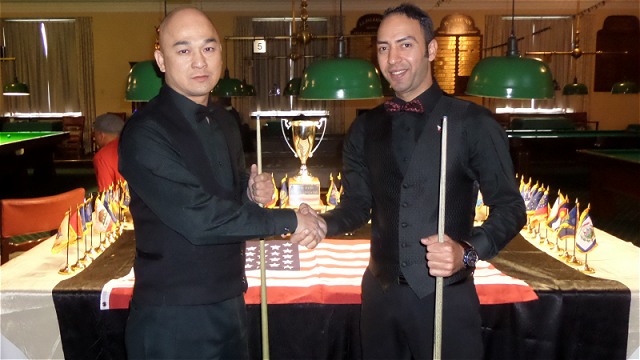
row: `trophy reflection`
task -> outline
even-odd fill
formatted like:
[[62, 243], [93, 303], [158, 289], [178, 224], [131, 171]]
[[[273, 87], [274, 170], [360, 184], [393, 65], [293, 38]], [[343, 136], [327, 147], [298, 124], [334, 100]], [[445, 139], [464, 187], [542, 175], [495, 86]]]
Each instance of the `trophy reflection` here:
[[[322, 140], [326, 129], [326, 118], [322, 118], [318, 120], [296, 119], [295, 120], [281, 119], [281, 126], [283, 135], [288, 146], [301, 163], [300, 169], [297, 175], [290, 178], [288, 182], [288, 202], [287, 207], [299, 207], [301, 203], [306, 203], [315, 208], [319, 208], [323, 206], [320, 197], [320, 182], [318, 178], [311, 175], [306, 165], [308, 158], [312, 157]], [[318, 142], [314, 147], [316, 131], [322, 128], [322, 134]], [[285, 129], [291, 129], [291, 144], [285, 132]]]

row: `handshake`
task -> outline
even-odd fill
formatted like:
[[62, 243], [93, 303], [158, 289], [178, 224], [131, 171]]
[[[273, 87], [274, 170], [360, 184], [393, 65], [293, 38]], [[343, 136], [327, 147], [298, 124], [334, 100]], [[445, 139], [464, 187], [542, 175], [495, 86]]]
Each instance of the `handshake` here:
[[298, 224], [295, 232], [291, 234], [290, 241], [295, 244], [306, 246], [309, 249], [313, 249], [325, 238], [327, 230], [327, 225], [324, 219], [317, 214], [308, 204], [302, 203], [296, 212], [296, 215]]
[[[295, 244], [305, 246], [310, 249], [314, 248], [325, 238], [327, 230], [326, 222], [308, 204], [302, 203], [296, 212], [297, 222], [298, 224], [295, 232], [291, 234], [290, 241]], [[274, 186], [271, 174], [265, 173], [258, 174], [257, 167], [254, 163], [251, 167], [249, 181], [247, 191], [247, 195], [253, 202], [264, 205], [271, 201], [274, 195]]]

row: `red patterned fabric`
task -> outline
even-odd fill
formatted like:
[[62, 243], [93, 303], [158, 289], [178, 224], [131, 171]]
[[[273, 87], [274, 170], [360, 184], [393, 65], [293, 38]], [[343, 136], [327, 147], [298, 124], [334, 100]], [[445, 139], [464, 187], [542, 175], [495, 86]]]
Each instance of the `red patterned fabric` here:
[[415, 99], [407, 103], [400, 104], [392, 100], [389, 100], [384, 103], [385, 110], [389, 112], [396, 112], [403, 111], [420, 113], [424, 113], [424, 108], [419, 99]]

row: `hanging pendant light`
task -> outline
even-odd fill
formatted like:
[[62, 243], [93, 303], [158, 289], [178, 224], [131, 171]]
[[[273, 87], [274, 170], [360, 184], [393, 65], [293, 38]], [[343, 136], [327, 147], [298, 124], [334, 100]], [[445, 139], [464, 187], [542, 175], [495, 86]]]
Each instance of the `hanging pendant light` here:
[[148, 102], [154, 97], [158, 95], [163, 84], [163, 78], [162, 73], [158, 68], [155, 60], [144, 60], [136, 63], [132, 66], [127, 79], [127, 84], [125, 96], [125, 101], [136, 102]]
[[553, 98], [554, 94], [553, 77], [550, 69], [544, 62], [528, 58], [522, 58], [518, 50], [514, 27], [515, 13], [515, 0], [512, 0], [512, 29], [508, 40], [506, 56], [485, 58], [478, 62], [472, 71], [465, 94], [476, 96], [516, 99], [546, 99]]
[[239, 79], [231, 78], [229, 72], [228, 68], [225, 68], [224, 77], [220, 79], [216, 85], [211, 92], [213, 96], [224, 97], [233, 97], [242, 96], [242, 83]]
[[[242, 82], [238, 79], [230, 77], [230, 73], [228, 67], [225, 65], [225, 69], [223, 78], [219, 79], [218, 83], [215, 86], [211, 91], [212, 95], [220, 97], [234, 97], [243, 96], [243, 87]], [[225, 50], [225, 64], [229, 64], [228, 63], [227, 53]], [[225, 44], [224, 48], [227, 49], [227, 40], [225, 37]]]
[[382, 88], [378, 71], [373, 64], [366, 60], [346, 58], [345, 53], [345, 40], [342, 30], [342, 0], [340, 0], [340, 32], [338, 38], [338, 49], [337, 58], [333, 59], [319, 60], [312, 63], [306, 68], [303, 74], [299, 98], [307, 100], [337, 100], [382, 98]]
[[30, 93], [28, 85], [19, 81], [17, 76], [16, 57], [4, 57], [5, 50], [3, 45], [2, 50], [2, 54], [0, 57], [0, 61], [13, 61], [14, 77], [13, 82], [5, 84], [3, 87], [3, 96], [26, 96], [30, 95]]
[[22, 83], [15, 77], [13, 82], [8, 84], [4, 85], [3, 90], [3, 96], [26, 96], [30, 95], [28, 84]]
[[624, 81], [616, 83], [612, 86], [611, 93], [614, 94], [635, 94], [639, 93], [639, 91], [637, 83], [630, 81]]
[[246, 79], [243, 79], [241, 83], [241, 96], [256, 96], [256, 91], [254, 86], [249, 84], [247, 84]]
[[580, 1], [578, 0], [577, 5], [576, 15], [574, 16], [576, 20], [576, 27], [573, 42], [573, 49], [571, 54], [570, 63], [570, 69], [574, 66], [576, 74], [574, 77], [573, 83], [565, 85], [563, 88], [562, 94], [571, 96], [574, 95], [588, 95], [588, 89], [586, 85], [582, 83], [578, 83], [577, 76], [577, 60], [582, 56], [582, 51], [579, 46], [580, 38]]
[[382, 88], [377, 70], [370, 62], [361, 59], [339, 58], [327, 60], [320, 60], [313, 63], [308, 67], [303, 75], [303, 79], [299, 97], [302, 99], [329, 100], [364, 99], [382, 97]]
[[288, 81], [283, 92], [283, 95], [288, 96], [298, 96], [300, 93], [300, 88], [302, 80], [300, 77], [294, 77]]
[[577, 77], [574, 77], [573, 83], [565, 85], [562, 90], [562, 94], [571, 96], [572, 95], [587, 95], [588, 93], [588, 89], [586, 85], [582, 83], [578, 83]]

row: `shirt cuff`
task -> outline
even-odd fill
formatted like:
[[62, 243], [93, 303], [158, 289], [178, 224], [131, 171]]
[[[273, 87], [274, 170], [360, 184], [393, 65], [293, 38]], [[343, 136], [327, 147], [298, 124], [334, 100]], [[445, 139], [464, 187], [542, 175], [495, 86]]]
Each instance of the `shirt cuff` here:
[[478, 257], [483, 260], [487, 260], [491, 258], [492, 249], [489, 241], [485, 232], [482, 228], [478, 227], [474, 227], [471, 237], [468, 242], [475, 249], [478, 254]]
[[297, 225], [297, 217], [294, 210], [290, 209], [267, 209], [273, 219], [275, 227], [274, 234], [286, 234], [295, 232]]

